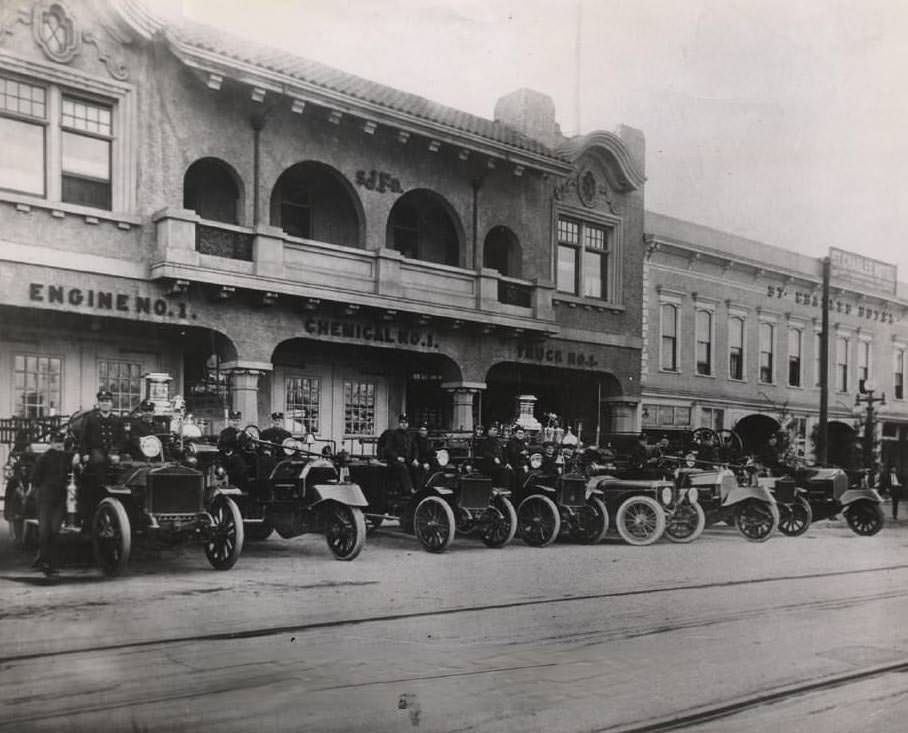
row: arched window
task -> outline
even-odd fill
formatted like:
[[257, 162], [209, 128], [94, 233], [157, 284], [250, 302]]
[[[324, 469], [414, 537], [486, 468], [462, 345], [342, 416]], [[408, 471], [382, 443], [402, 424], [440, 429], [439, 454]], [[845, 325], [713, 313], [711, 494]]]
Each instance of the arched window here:
[[485, 238], [483, 250], [483, 267], [496, 270], [506, 277], [520, 278], [522, 274], [522, 252], [516, 235], [508, 228], [504, 226], [496, 226], [491, 229]]
[[728, 322], [729, 326], [729, 335], [728, 339], [729, 347], [729, 378], [735, 380], [744, 380], [744, 319], [739, 317], [731, 317]]
[[772, 383], [774, 379], [774, 327], [771, 323], [761, 322], [759, 328], [760, 359], [759, 370], [759, 381], [765, 383]]
[[282, 229], [291, 236], [353, 247], [362, 247], [361, 228], [362, 219], [359, 202], [348, 183], [339, 172], [324, 164], [310, 161], [296, 164], [284, 171], [278, 179], [272, 192], [270, 203], [270, 224]]
[[678, 371], [678, 308], [671, 304], [662, 304], [661, 309], [661, 347], [660, 366], [662, 370], [671, 371]]
[[697, 374], [704, 375], [712, 375], [712, 355], [713, 351], [712, 346], [712, 313], [706, 310], [698, 310], [696, 314], [696, 364]]
[[790, 328], [788, 334], [788, 382], [790, 386], [797, 387], [801, 386], [802, 341], [803, 343], [802, 332], [800, 329]]
[[402, 195], [390, 212], [387, 233], [388, 247], [401, 253], [404, 257], [455, 266], [461, 265], [459, 228], [449, 207], [440, 196], [425, 190], [415, 190]]
[[183, 208], [195, 211], [203, 219], [232, 224], [239, 223], [240, 193], [239, 180], [232, 168], [227, 164], [215, 158], [204, 158], [195, 162], [188, 168], [184, 177], [183, 194]]

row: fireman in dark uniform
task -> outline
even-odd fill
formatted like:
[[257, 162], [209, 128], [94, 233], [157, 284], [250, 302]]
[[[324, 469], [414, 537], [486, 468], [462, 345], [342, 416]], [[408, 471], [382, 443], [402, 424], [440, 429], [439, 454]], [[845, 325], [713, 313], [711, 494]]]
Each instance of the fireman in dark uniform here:
[[119, 463], [121, 453], [125, 446], [123, 426], [119, 417], [113, 414], [113, 394], [107, 390], [102, 390], [97, 393], [98, 408], [87, 415], [80, 438], [79, 450], [81, 461], [84, 466], [80, 488], [80, 509], [83, 519], [91, 517], [101, 497], [101, 488], [108, 475], [109, 469]]
[[[271, 415], [272, 425], [261, 432], [260, 439], [265, 442], [280, 445], [288, 438], [292, 438], [292, 434], [283, 427], [284, 423], [284, 414], [281, 412], [273, 412]], [[280, 455], [280, 449], [265, 446], [271, 456], [276, 456]]]
[[63, 521], [66, 509], [66, 498], [68, 478], [73, 465], [72, 454], [64, 449], [65, 432], [60, 431], [51, 436], [51, 447], [41, 455], [36, 463], [33, 480], [37, 490], [37, 500], [39, 531], [39, 548], [33, 566], [49, 576], [57, 574], [56, 538]]
[[424, 424], [419, 426], [417, 433], [412, 439], [413, 443], [413, 449], [410, 469], [412, 481], [417, 490], [423, 486], [428, 476], [434, 461], [434, 453], [428, 435], [428, 426]]
[[488, 426], [486, 438], [481, 444], [479, 458], [479, 464], [482, 471], [491, 478], [495, 486], [510, 488], [513, 480], [513, 472], [511, 466], [506, 462], [504, 448], [498, 435], [498, 427], [495, 423]]
[[552, 475], [556, 475], [560, 472], [556, 447], [554, 441], [544, 441], [542, 446], [543, 448], [541, 470], [543, 474], [548, 476]]
[[154, 423], [154, 403], [149, 400], [144, 400], [139, 407], [139, 419], [131, 422], [129, 426], [128, 438], [129, 454], [136, 460], [147, 460], [141, 450], [141, 438], [156, 434]]
[[414, 493], [413, 483], [409, 469], [414, 457], [413, 439], [408, 430], [409, 422], [407, 414], [400, 414], [397, 428], [389, 433], [385, 454], [389, 469], [398, 482], [403, 493]]
[[525, 472], [528, 470], [528, 462], [529, 456], [525, 430], [520, 425], [514, 427], [512, 434], [505, 447], [505, 456], [506, 464], [510, 466], [514, 471]]
[[246, 491], [249, 473], [249, 467], [242, 453], [244, 434], [239, 428], [242, 412], [233, 410], [228, 413], [228, 425], [220, 433], [217, 446], [222, 456], [224, 467], [227, 473], [230, 484]]

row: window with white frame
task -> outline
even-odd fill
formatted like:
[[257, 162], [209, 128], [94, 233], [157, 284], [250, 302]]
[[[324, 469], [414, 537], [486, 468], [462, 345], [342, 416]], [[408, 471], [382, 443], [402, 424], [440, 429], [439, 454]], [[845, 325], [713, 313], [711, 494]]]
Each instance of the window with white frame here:
[[344, 385], [344, 435], [374, 435], [376, 423], [376, 383], [345, 380]]
[[295, 428], [294, 432], [305, 432], [319, 435], [320, 423], [320, 380], [316, 377], [296, 376], [286, 379], [285, 404], [285, 418], [291, 421]]
[[11, 191], [109, 211], [112, 207], [112, 148], [114, 137], [114, 103], [67, 90], [56, 84], [38, 83], [2, 73], [0, 77], [0, 135], [3, 139], [4, 155], [0, 156], [0, 188]]
[[665, 371], [678, 371], [678, 319], [679, 307], [670, 303], [663, 303], [661, 307], [661, 336], [660, 359], [660, 368]]
[[743, 318], [738, 316], [731, 316], [728, 322], [729, 378], [735, 380], [744, 380], [744, 329], [745, 323]]
[[893, 390], [895, 399], [904, 399], [904, 373], [906, 349], [900, 345], [894, 345], [892, 355], [893, 385]]
[[696, 373], [700, 375], [709, 375], [713, 374], [712, 363], [713, 347], [712, 343], [713, 333], [713, 314], [707, 310], [699, 309], [696, 313]]
[[871, 357], [871, 342], [862, 339], [858, 344], [858, 387], [859, 391], [863, 392], [865, 384], [870, 377]]
[[772, 383], [774, 380], [774, 341], [775, 329], [773, 324], [765, 322], [761, 322], [759, 326], [759, 381], [763, 383]]
[[652, 427], [679, 428], [688, 428], [691, 424], [691, 406], [679, 406], [644, 403], [642, 411], [642, 422], [644, 426]]
[[559, 215], [557, 226], [557, 248], [556, 281], [557, 291], [600, 300], [611, 300], [613, 296], [609, 288], [610, 246], [611, 228], [606, 226]]
[[849, 372], [849, 353], [850, 339], [844, 336], [838, 336], [836, 339], [836, 389], [840, 392], [847, 392], [849, 387], [848, 370]]
[[802, 382], [802, 356], [803, 334], [801, 329], [791, 327], [788, 331], [788, 385], [794, 387], [800, 387]]
[[98, 382], [99, 388], [109, 390], [113, 395], [113, 412], [122, 415], [127, 415], [140, 405], [142, 397], [142, 379], [143, 369], [140, 363], [119, 360], [101, 359], [98, 363]]
[[62, 398], [62, 380], [63, 360], [60, 358], [34, 354], [16, 353], [13, 359], [13, 375], [15, 415], [22, 417], [43, 417], [55, 415], [60, 409]]

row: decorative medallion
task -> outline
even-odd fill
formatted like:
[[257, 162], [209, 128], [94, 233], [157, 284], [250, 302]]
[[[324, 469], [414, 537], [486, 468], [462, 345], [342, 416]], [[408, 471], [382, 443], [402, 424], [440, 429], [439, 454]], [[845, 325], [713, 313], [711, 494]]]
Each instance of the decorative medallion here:
[[583, 205], [589, 208], [595, 207], [599, 187], [595, 176], [591, 170], [587, 169], [578, 174], [577, 187], [578, 197]]
[[73, 16], [61, 2], [39, 2], [33, 9], [32, 27], [35, 40], [48, 58], [61, 63], [69, 63], [79, 53], [81, 41]]

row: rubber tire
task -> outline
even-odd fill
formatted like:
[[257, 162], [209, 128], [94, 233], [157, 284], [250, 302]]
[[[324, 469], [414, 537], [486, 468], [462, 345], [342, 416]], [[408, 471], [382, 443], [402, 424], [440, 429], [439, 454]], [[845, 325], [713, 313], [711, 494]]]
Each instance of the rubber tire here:
[[683, 544], [692, 542], [700, 537], [706, 526], [706, 516], [704, 511], [698, 503], [693, 503], [685, 502], [679, 506], [679, 509], [684, 510], [691, 508], [695, 511], [696, 517], [696, 523], [692, 532], [685, 534], [674, 534], [673, 531], [675, 525], [672, 517], [668, 518], [664, 535], [669, 541], [678, 544]]
[[[456, 523], [453, 511], [448, 503], [436, 496], [427, 496], [417, 506], [413, 515], [413, 532], [426, 552], [437, 554], [445, 551], [455, 536], [456, 530]], [[439, 513], [443, 516], [443, 521], [438, 521]], [[440, 528], [438, 532], [433, 531], [436, 527]]]
[[[790, 508], [786, 505], [779, 505], [780, 519], [778, 530], [784, 535], [788, 537], [796, 537], [804, 534], [808, 529], [813, 520], [813, 513], [810, 504], [802, 497], [797, 497], [793, 508]], [[799, 522], [795, 517], [794, 512], [800, 512], [801, 519]]]
[[352, 561], [359, 555], [365, 545], [366, 527], [362, 509], [331, 501], [326, 510], [331, 511], [336, 519], [341, 514], [347, 514], [343, 519], [345, 524], [352, 523], [355, 534], [353, 544], [346, 552], [341, 552], [332, 542], [333, 534], [331, 530], [332, 515], [326, 516], [325, 529], [326, 543], [336, 559], [343, 561]]
[[506, 496], [496, 496], [492, 501], [490, 508], [496, 509], [504, 518], [508, 523], [508, 529], [506, 534], [498, 536], [492, 536], [492, 529], [488, 525], [480, 527], [480, 538], [484, 544], [488, 547], [497, 549], [503, 547], [512, 541], [516, 535], [517, 527], [517, 514], [512, 502]]
[[[243, 548], [245, 539], [245, 528], [241, 512], [235, 502], [229, 496], [217, 496], [212, 503], [210, 512], [215, 521], [215, 525], [210, 528], [204, 544], [206, 557], [215, 570], [229, 570], [235, 565], [239, 558]], [[225, 532], [229, 535], [231, 531], [232, 524], [232, 547], [228, 547], [226, 555], [216, 552], [216, 535]]]
[[[661, 537], [665, 530], [666, 521], [665, 512], [656, 500], [649, 496], [631, 496], [621, 504], [616, 514], [616, 529], [623, 540], [628, 544], [639, 546], [646, 546], [654, 543]], [[632, 534], [625, 521], [629, 512], [636, 505], [643, 505], [655, 516], [655, 526], [651, 532], [642, 537], [638, 535]]]
[[577, 543], [590, 545], [600, 543], [604, 538], [607, 532], [609, 525], [609, 516], [607, 508], [604, 501], [595, 496], [591, 496], [586, 503], [593, 506], [598, 514], [602, 517], [601, 525], [595, 534], [582, 535], [578, 532], [573, 532], [573, 538]]
[[[112, 577], [125, 574], [131, 550], [131, 526], [128, 516], [124, 507], [118, 499], [111, 497], [105, 497], [99, 504], [93, 516], [91, 528], [93, 552], [95, 561], [106, 576]], [[99, 533], [99, 525], [102, 515], [107, 515], [119, 531], [119, 539], [116, 557], [110, 562], [102, 556]]]
[[[875, 536], [882, 528], [885, 520], [885, 516], [881, 506], [877, 503], [867, 500], [859, 500], [850, 505], [843, 512], [849, 527], [854, 533], [860, 536]], [[865, 522], [858, 524], [857, 511], [864, 512], [865, 508], [868, 510], [865, 514], [865, 518], [869, 523]]]
[[768, 504], [772, 518], [772, 524], [768, 531], [762, 534], [752, 535], [746, 533], [743, 527], [743, 515], [747, 508], [756, 504], [766, 504], [766, 502], [762, 502], [755, 499], [746, 499], [735, 509], [734, 516], [735, 525], [739, 533], [749, 541], [758, 543], [767, 541], [775, 532], [778, 527], [780, 519], [779, 509], [775, 503]]
[[[560, 533], [561, 523], [560, 513], [556, 504], [549, 498], [543, 495], [535, 494], [524, 499], [517, 508], [517, 533], [526, 544], [533, 547], [544, 547], [553, 543]], [[534, 528], [541, 531], [533, 533]]]

